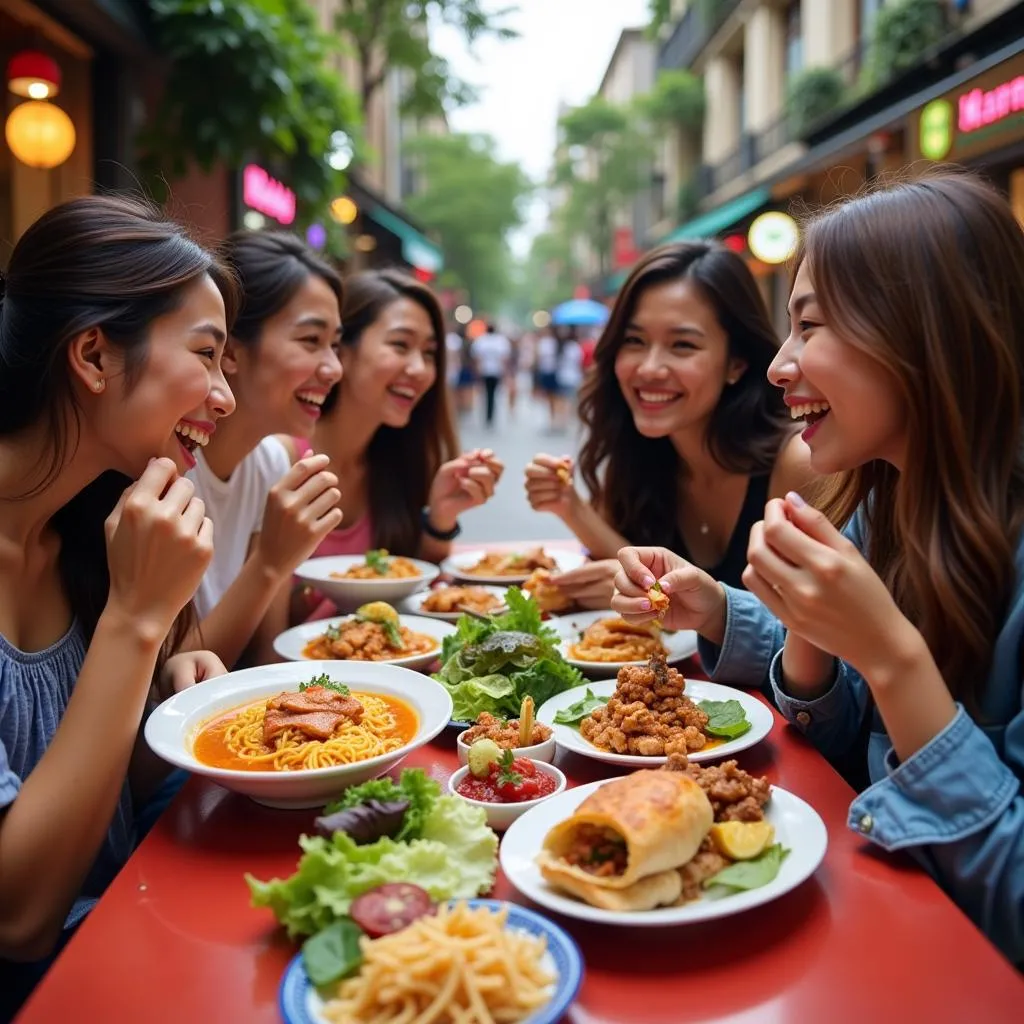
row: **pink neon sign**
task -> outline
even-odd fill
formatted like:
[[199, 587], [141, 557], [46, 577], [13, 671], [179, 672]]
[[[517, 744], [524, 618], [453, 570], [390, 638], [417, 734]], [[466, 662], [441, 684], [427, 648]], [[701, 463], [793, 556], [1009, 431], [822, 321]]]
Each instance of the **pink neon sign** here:
[[253, 164], [246, 166], [243, 172], [243, 200], [245, 205], [276, 220], [283, 225], [289, 225], [294, 221], [296, 213], [296, 196], [294, 192], [272, 177], [260, 166]]
[[1024, 74], [987, 91], [977, 88], [959, 97], [958, 125], [960, 132], [971, 132], [998, 122], [1014, 113], [1024, 110]]

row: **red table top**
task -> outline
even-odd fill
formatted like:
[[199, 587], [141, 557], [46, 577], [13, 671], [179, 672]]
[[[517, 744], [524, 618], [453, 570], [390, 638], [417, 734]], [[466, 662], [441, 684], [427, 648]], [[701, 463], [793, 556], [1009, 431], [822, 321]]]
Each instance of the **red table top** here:
[[[743, 766], [796, 793], [816, 808], [828, 827], [830, 848], [813, 878], [773, 903], [725, 920], [665, 929], [620, 929], [555, 917], [582, 947], [587, 972], [579, 998], [565, 1019], [573, 1024], [680, 1024], [699, 1021], [949, 1021], [953, 1020], [1020, 1021], [1024, 981], [924, 873], [903, 859], [872, 851], [844, 825], [852, 791], [796, 731], [779, 719], [768, 740], [739, 757]], [[271, 811], [204, 781], [193, 779], [128, 863], [24, 1009], [18, 1024], [53, 1024], [58, 1021], [145, 1022], [149, 1024], [271, 1024], [278, 1021], [277, 990], [284, 968], [297, 949], [275, 927], [270, 912], [250, 909], [244, 871], [264, 879], [292, 873], [298, 856], [297, 836], [310, 825], [313, 812]], [[453, 732], [449, 731], [404, 760], [443, 780], [457, 767]], [[608, 766], [561, 751], [558, 762], [574, 785], [608, 776]], [[497, 898], [521, 899], [502, 876], [494, 887]]]

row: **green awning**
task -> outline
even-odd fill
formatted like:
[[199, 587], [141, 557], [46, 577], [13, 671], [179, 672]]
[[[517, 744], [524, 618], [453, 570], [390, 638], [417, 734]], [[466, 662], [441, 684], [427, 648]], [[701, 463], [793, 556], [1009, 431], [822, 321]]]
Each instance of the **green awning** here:
[[436, 274], [443, 268], [444, 263], [443, 252], [439, 247], [402, 219], [379, 205], [374, 204], [366, 212], [376, 222], [401, 240], [403, 256], [412, 266], [424, 269]]
[[676, 242], [688, 239], [714, 236], [728, 228], [744, 217], [752, 213], [771, 200], [771, 193], [766, 188], [757, 188], [722, 205], [680, 226], [663, 239], [661, 244]]

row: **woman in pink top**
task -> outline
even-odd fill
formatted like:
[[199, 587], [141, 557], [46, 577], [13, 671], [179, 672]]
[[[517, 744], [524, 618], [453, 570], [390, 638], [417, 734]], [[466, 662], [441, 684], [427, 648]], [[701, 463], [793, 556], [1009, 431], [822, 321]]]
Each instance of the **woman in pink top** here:
[[[388, 269], [361, 273], [346, 279], [342, 311], [342, 381], [329, 394], [311, 440], [314, 451], [329, 455], [331, 467], [341, 481], [343, 524], [322, 542], [316, 554], [361, 554], [371, 548], [384, 548], [395, 554], [435, 561], [446, 558], [459, 531], [458, 515], [490, 499], [504, 467], [489, 449], [460, 453], [445, 385], [445, 336], [442, 310], [430, 289], [399, 271]], [[297, 618], [308, 618], [312, 602], [308, 600], [293, 611]], [[295, 455], [305, 450], [299, 443]]]

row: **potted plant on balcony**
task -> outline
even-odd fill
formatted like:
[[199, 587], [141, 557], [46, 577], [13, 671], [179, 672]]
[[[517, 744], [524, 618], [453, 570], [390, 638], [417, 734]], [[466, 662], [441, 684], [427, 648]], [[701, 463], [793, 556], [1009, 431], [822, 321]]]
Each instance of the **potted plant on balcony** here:
[[926, 51], [940, 42], [949, 30], [950, 6], [943, 0], [898, 0], [898, 2], [884, 7], [877, 13], [872, 30], [869, 59], [865, 67], [866, 85], [872, 88], [878, 88], [895, 75], [916, 65]]
[[844, 99], [846, 87], [840, 72], [832, 68], [820, 67], [808, 67], [792, 78], [787, 89], [785, 108], [794, 137], [803, 137], [813, 125], [838, 107]]

